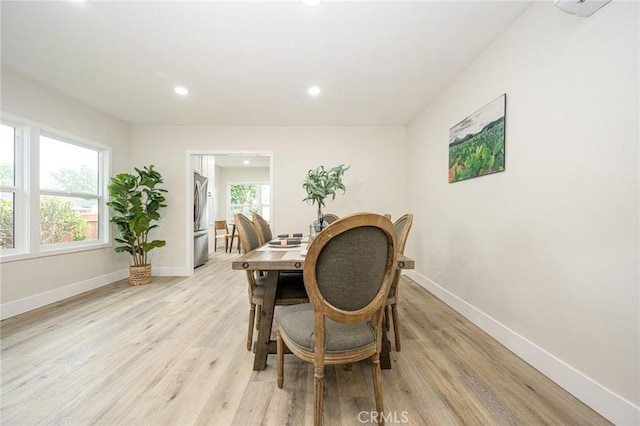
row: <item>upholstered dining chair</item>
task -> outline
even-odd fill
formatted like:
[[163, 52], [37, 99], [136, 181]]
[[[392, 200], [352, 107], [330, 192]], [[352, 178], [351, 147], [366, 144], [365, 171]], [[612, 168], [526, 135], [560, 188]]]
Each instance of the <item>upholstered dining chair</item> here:
[[[253, 335], [254, 321], [257, 328], [259, 325], [260, 309], [263, 304], [264, 292], [266, 276], [258, 276], [252, 271], [246, 271], [247, 277], [250, 307], [247, 340], [247, 350], [251, 350]], [[290, 305], [302, 303], [308, 303], [308, 298], [301, 275], [299, 274], [280, 274], [275, 302], [276, 306], [281, 305]], [[241, 214], [235, 214], [234, 218], [243, 252], [248, 253], [256, 248], [260, 247], [260, 238], [255, 226], [249, 218]], [[256, 307], [258, 312], [258, 319], [256, 322]]]
[[323, 221], [327, 224], [331, 224], [339, 219], [339, 218], [337, 215], [329, 213], [325, 213], [327, 214], [323, 214]]
[[261, 216], [257, 213], [253, 213], [253, 222], [256, 227], [256, 229], [260, 238], [260, 245], [264, 244], [273, 239], [272, 231], [268, 222]]
[[371, 358], [376, 406], [378, 413], [383, 413], [383, 399], [379, 356], [382, 343], [382, 319], [385, 301], [388, 295], [396, 266], [395, 232], [392, 223], [382, 216], [370, 213], [360, 213], [340, 219], [318, 235], [309, 246], [304, 265], [304, 282], [311, 304], [282, 307], [275, 313], [277, 336], [277, 386], [282, 389], [284, 377], [284, 344], [294, 354], [301, 359], [314, 364], [315, 402], [314, 425], [322, 425], [324, 370], [326, 364], [347, 364]]
[[[397, 269], [394, 274], [394, 278], [391, 287], [386, 303], [386, 311], [385, 316], [387, 329], [390, 321], [389, 308], [391, 309], [391, 316], [393, 321], [394, 335], [396, 351], [401, 351], [401, 346], [398, 316], [397, 306], [398, 294], [398, 286], [401, 274], [401, 270]], [[413, 214], [405, 214], [395, 221], [394, 225], [396, 237], [396, 249], [399, 254], [404, 254], [405, 247], [409, 232], [411, 229], [413, 218]]]
[[226, 220], [216, 220], [214, 223], [214, 233], [215, 237], [214, 246], [214, 251], [217, 251], [217, 243], [219, 239], [223, 239], [225, 247], [225, 252], [229, 251], [229, 240], [231, 236], [229, 232], [228, 226]]

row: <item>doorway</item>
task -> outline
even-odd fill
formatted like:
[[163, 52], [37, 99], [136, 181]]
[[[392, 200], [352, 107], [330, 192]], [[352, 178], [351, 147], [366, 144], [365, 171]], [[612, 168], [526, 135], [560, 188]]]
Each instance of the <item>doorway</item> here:
[[[215, 251], [224, 251], [224, 247], [215, 247], [215, 229], [214, 224], [216, 220], [226, 220], [232, 230], [233, 216], [236, 212], [250, 216], [254, 211], [271, 221], [273, 215], [272, 196], [273, 192], [272, 171], [272, 152], [187, 152], [187, 158], [189, 166], [187, 173], [188, 188], [194, 188], [195, 172], [206, 178], [208, 182], [208, 187], [206, 193], [206, 209], [205, 214], [208, 227], [208, 252], [210, 256]], [[189, 189], [187, 199], [187, 247], [187, 270], [189, 274], [193, 273], [195, 244], [192, 240], [194, 233], [194, 191]], [[237, 253], [239, 242], [236, 234], [231, 251]]]

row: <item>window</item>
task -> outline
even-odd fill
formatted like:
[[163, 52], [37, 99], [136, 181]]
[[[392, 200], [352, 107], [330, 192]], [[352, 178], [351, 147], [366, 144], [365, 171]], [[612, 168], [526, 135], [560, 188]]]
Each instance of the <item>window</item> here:
[[44, 245], [78, 241], [95, 240], [99, 239], [99, 209], [101, 198], [99, 192], [99, 151], [78, 146], [42, 135], [40, 140], [40, 242]]
[[0, 250], [12, 249], [15, 247], [14, 242], [16, 201], [15, 203], [17, 189], [16, 182], [16, 158], [15, 154], [16, 150], [16, 128], [5, 125], [0, 125]]
[[228, 218], [232, 218], [234, 214], [241, 213], [249, 217], [254, 213], [258, 212], [265, 220], [270, 221], [270, 184], [266, 183], [248, 183], [236, 184], [230, 183], [228, 186]]
[[[0, 127], [0, 258], [5, 261], [68, 251], [76, 251], [108, 244], [108, 212], [103, 194], [108, 165], [109, 151], [89, 142], [31, 124], [3, 123]], [[29, 171], [22, 177], [22, 170]]]

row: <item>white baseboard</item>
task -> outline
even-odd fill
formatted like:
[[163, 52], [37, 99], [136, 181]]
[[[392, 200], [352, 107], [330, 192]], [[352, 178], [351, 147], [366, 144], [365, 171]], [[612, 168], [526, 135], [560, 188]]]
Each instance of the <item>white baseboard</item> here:
[[[115, 282], [129, 277], [128, 268], [117, 271], [65, 286], [21, 299], [0, 305], [0, 320], [24, 313], [62, 300]], [[153, 276], [186, 276], [185, 267], [152, 267], [152, 272]]]
[[434, 295], [487, 333], [510, 350], [584, 403], [616, 425], [640, 425], [640, 407], [614, 393], [548, 352], [538, 346], [457, 296], [441, 287], [433, 281], [417, 273], [413, 270], [408, 270], [404, 273]]
[[124, 269], [92, 278], [87, 280], [71, 284], [66, 286], [41, 293], [14, 301], [6, 303], [0, 306], [0, 319], [4, 319], [30, 311], [94, 289], [110, 284], [128, 277], [128, 269]]

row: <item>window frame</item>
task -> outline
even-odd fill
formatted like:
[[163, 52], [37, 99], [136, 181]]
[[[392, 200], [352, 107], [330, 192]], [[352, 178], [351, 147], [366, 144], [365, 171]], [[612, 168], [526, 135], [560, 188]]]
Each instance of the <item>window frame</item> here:
[[[14, 248], [0, 250], [0, 263], [111, 247], [111, 231], [109, 223], [108, 192], [107, 187], [110, 174], [112, 153], [110, 147], [28, 120], [2, 113], [0, 121], [4, 124], [19, 129], [20, 137], [15, 150], [15, 184], [17, 188], [14, 204]], [[62, 191], [40, 190], [40, 134], [61, 142], [96, 151], [98, 155], [98, 194], [69, 193]], [[94, 240], [47, 244], [42, 244], [40, 240], [40, 195], [49, 195], [67, 197], [77, 196], [87, 198], [95, 198], [98, 202], [98, 238]]]
[[[47, 196], [61, 198], [76, 198], [95, 199], [98, 204], [98, 238], [94, 240], [43, 244], [40, 240], [38, 241], [41, 251], [47, 251], [85, 245], [101, 241], [103, 231], [101, 206], [106, 202], [103, 187], [104, 180], [103, 176], [102, 151], [93, 147], [88, 146], [85, 144], [74, 143], [66, 138], [61, 137], [56, 134], [40, 131], [39, 144], [41, 144], [42, 135], [57, 142], [79, 147], [93, 151], [97, 153], [98, 166], [97, 175], [98, 173], [97, 194], [70, 192], [61, 190], [47, 189], [42, 189], [40, 185], [40, 180], [38, 180], [38, 203], [40, 203], [42, 196]], [[38, 229], [40, 229], [41, 223], [41, 219], [38, 222]], [[39, 208], [37, 213], [40, 214]]]
[[21, 126], [13, 122], [2, 120], [2, 125], [14, 128], [13, 172], [14, 172], [13, 186], [0, 185], [0, 191], [4, 193], [13, 193], [13, 247], [8, 249], [1, 249], [0, 254], [11, 255], [21, 252], [22, 248], [20, 242], [22, 242], [17, 240], [16, 235], [22, 232], [24, 214], [22, 206], [23, 202], [21, 189], [23, 185], [22, 178], [22, 172], [23, 166], [18, 159], [23, 157], [23, 130]]
[[[226, 193], [227, 207], [226, 212], [227, 220], [233, 220], [233, 206], [237, 206], [239, 204], [231, 204], [231, 186], [238, 185], [251, 185], [256, 186], [256, 200], [257, 202], [255, 206], [259, 214], [264, 217], [263, 207], [268, 207], [270, 212], [271, 213], [272, 202], [271, 201], [271, 182], [227, 182]], [[261, 204], [262, 194], [262, 186], [269, 186], [270, 196], [270, 204]]]

